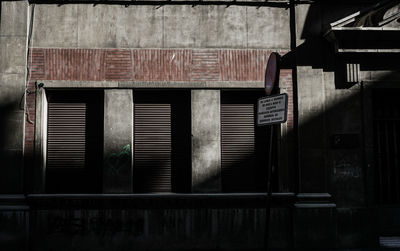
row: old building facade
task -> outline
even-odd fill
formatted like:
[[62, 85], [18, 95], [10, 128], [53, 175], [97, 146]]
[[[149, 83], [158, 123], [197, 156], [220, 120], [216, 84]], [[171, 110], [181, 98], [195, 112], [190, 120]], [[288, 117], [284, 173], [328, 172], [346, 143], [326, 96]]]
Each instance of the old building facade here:
[[[0, 187], [0, 247], [11, 250], [260, 250], [266, 247], [286, 250], [316, 248], [377, 248], [400, 243], [400, 124], [399, 92], [400, 4], [396, 1], [290, 1], [284, 0], [248, 1], [2, 1], [0, 12], [0, 117], [1, 166]], [[269, 128], [255, 125], [257, 99], [266, 95], [263, 89], [267, 61], [272, 51], [281, 54], [279, 82], [273, 93], [287, 93], [289, 98], [287, 122], [274, 126], [271, 155]], [[273, 194], [267, 199], [267, 164], [270, 160], [274, 167], [271, 176]]]

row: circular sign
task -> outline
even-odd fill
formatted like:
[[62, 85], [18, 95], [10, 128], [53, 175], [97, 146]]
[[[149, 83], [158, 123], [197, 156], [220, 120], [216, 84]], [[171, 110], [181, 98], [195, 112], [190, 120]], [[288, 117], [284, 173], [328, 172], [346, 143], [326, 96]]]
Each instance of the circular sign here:
[[279, 54], [275, 52], [272, 52], [269, 57], [265, 74], [265, 91], [267, 95], [270, 95], [278, 78], [279, 72]]

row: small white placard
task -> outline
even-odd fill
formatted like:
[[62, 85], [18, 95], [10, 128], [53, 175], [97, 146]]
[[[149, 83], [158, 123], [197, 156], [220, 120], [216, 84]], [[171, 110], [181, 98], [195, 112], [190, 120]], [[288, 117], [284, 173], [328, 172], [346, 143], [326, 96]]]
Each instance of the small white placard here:
[[257, 114], [257, 125], [259, 126], [277, 124], [286, 122], [287, 118], [288, 95], [285, 93], [277, 95], [260, 98], [258, 101]]

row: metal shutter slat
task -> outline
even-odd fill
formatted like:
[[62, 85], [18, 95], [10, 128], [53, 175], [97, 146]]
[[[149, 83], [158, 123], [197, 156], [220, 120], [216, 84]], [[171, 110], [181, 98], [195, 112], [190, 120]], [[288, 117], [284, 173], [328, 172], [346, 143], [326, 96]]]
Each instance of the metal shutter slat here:
[[160, 104], [136, 103], [134, 110], [134, 138], [135, 142], [134, 149], [134, 188], [135, 192], [172, 192], [171, 175], [171, 155], [172, 151], [171, 146], [171, 104]]
[[223, 191], [230, 192], [245, 191], [254, 189], [254, 179], [253, 179], [255, 159], [255, 146], [254, 111], [254, 104], [241, 104], [223, 103], [221, 106], [221, 149], [222, 181]]
[[85, 168], [86, 140], [86, 103], [48, 103], [48, 124], [47, 147], [47, 168]]

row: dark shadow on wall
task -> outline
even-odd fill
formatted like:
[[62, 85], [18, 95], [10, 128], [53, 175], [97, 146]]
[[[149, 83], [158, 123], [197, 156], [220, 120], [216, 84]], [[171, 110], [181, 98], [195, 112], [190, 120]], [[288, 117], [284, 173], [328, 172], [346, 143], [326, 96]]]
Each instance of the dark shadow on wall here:
[[[338, 200], [339, 204], [356, 206], [365, 205], [366, 199], [359, 196], [365, 189], [361, 186], [364, 182], [360, 178], [359, 188], [352, 192], [347, 192], [345, 188], [339, 188], [322, 179], [330, 176], [332, 172], [341, 172], [334, 169], [335, 165], [343, 163], [337, 159], [342, 158], [354, 163], [353, 165], [362, 166], [364, 159], [362, 147], [365, 141], [364, 136], [365, 132], [364, 115], [365, 106], [363, 98], [365, 88], [379, 88], [379, 82], [391, 82], [400, 80], [400, 72], [398, 64], [398, 53], [335, 53], [333, 44], [327, 41], [323, 36], [331, 23], [341, 19], [361, 10], [374, 5], [376, 1], [360, 3], [316, 3], [309, 5], [309, 7], [298, 5], [296, 9], [296, 15], [305, 17], [304, 27], [297, 23], [298, 29], [303, 28], [298, 38], [298, 46], [283, 58], [286, 65], [307, 66], [311, 69], [322, 70], [320, 78], [321, 93], [325, 96], [322, 102], [323, 108], [309, 111], [304, 107], [300, 108], [305, 112], [302, 116], [308, 118], [299, 122], [299, 136], [302, 146], [301, 153], [303, 157], [300, 166], [312, 166], [316, 168], [306, 168], [311, 172], [305, 175], [314, 181], [316, 176], [320, 176], [321, 180], [313, 185], [302, 184], [310, 191], [317, 191], [323, 189], [330, 191], [333, 187], [344, 197]], [[350, 152], [343, 157], [339, 147], [332, 145], [332, 138], [341, 137], [345, 140], [353, 137], [357, 134], [358, 142], [353, 150], [349, 149], [343, 150]], [[346, 63], [360, 64], [359, 82], [346, 82]], [[334, 73], [334, 86], [325, 86], [332, 85], [329, 79], [324, 79], [328, 73]], [[361, 85], [361, 81], [374, 82], [366, 87]], [[329, 168], [323, 171], [318, 166], [323, 166]], [[358, 176], [358, 171], [354, 171], [354, 175]], [[329, 185], [324, 187], [324, 182]], [[298, 86], [298, 89], [306, 87]], [[373, 111], [365, 111], [369, 113]]]
[[22, 140], [22, 138], [14, 140], [15, 136], [23, 136], [17, 130], [21, 129], [16, 125], [19, 125], [17, 116], [18, 114], [15, 110], [15, 104], [11, 103], [2, 103], [0, 106], [0, 153], [0, 159], [1, 161], [0, 166], [2, 171], [2, 175], [0, 175], [0, 193], [22, 193], [22, 151], [15, 146], [18, 140]]
[[[359, 54], [335, 54], [334, 46], [323, 37], [329, 24], [376, 3], [375, 1], [353, 4], [339, 1], [329, 3], [321, 1], [307, 6], [297, 5], [296, 10], [297, 17], [305, 17], [304, 30], [300, 22], [296, 22], [297, 30], [303, 30], [297, 37], [297, 45], [293, 47], [292, 51], [283, 56], [282, 66], [289, 69], [300, 66], [305, 66], [302, 70], [306, 70], [308, 74], [320, 74], [321, 81], [318, 95], [323, 94], [323, 100], [313, 99], [311, 91], [305, 90], [306, 86], [298, 86], [302, 91], [303, 98], [310, 93], [311, 107], [313, 102], [322, 102], [316, 110], [301, 106], [302, 112], [298, 129], [301, 148], [299, 152], [301, 162], [299, 172], [300, 186], [303, 192], [317, 192], [326, 191], [332, 195], [332, 200], [337, 206], [337, 236], [332, 236], [333, 240], [326, 242], [315, 229], [299, 235], [304, 237], [304, 243], [307, 247], [312, 239], [317, 243], [339, 247], [377, 247], [379, 242], [378, 237], [384, 230], [380, 229], [378, 216], [371, 206], [376, 203], [375, 171], [373, 156], [367, 156], [373, 149], [372, 115], [373, 111], [368, 100], [372, 96], [368, 96], [374, 89], [382, 87], [384, 83], [400, 82], [400, 73], [398, 63], [399, 53]], [[360, 64], [360, 83], [346, 83], [346, 63]], [[296, 176], [296, 171], [294, 165], [290, 170], [290, 175]], [[400, 226], [394, 226], [394, 233], [400, 234]], [[291, 147], [292, 152], [297, 151], [294, 143]], [[388, 216], [387, 221], [394, 222], [392, 216]], [[285, 140], [292, 141], [289, 134]], [[302, 83], [308, 80], [303, 77]], [[326, 229], [320, 229], [322, 234]], [[390, 87], [386, 92], [391, 93]], [[373, 162], [367, 163], [366, 159]]]
[[7, 193], [7, 192], [12, 185], [13, 181], [9, 179], [10, 175], [8, 166], [9, 168], [11, 160], [10, 152], [5, 149], [6, 143], [10, 133], [7, 129], [7, 122], [8, 118], [11, 113], [13, 106], [12, 104], [3, 104], [1, 105], [0, 106], [0, 121], [2, 121], [2, 123], [0, 123], [0, 144], [1, 148], [0, 155], [2, 169], [4, 174], [0, 176], [0, 192], [3, 193]]
[[[372, 3], [359, 4], [355, 5], [345, 4], [316, 3], [310, 5], [306, 11], [301, 7], [296, 9], [298, 16], [305, 15], [304, 31], [298, 35], [298, 46], [294, 47], [292, 51], [283, 57], [284, 65], [307, 66], [301, 69], [309, 74], [320, 74], [320, 89], [321, 99], [310, 96], [311, 101], [307, 100], [306, 88], [311, 86], [297, 86], [302, 89], [302, 103], [299, 128], [300, 152], [300, 186], [303, 192], [314, 192], [328, 191], [332, 196], [332, 200], [337, 206], [337, 234], [333, 245], [337, 247], [377, 247], [379, 242], [378, 237], [386, 231], [388, 225], [379, 224], [382, 215], [378, 216], [373, 207], [377, 204], [376, 169], [374, 162], [374, 152], [373, 109], [370, 102], [375, 89], [388, 94], [393, 90], [400, 81], [400, 71], [398, 63], [399, 53], [359, 53], [335, 54], [333, 45], [324, 39], [323, 35], [329, 23], [336, 21], [364, 8], [372, 5]], [[360, 81], [352, 83], [346, 82], [346, 63], [360, 64]], [[310, 238], [315, 240], [319, 239], [315, 230], [302, 235], [306, 243]], [[391, 234], [399, 235], [400, 231], [400, 226], [391, 223]], [[394, 214], [385, 216], [386, 222], [395, 222], [398, 218]], [[308, 104], [312, 107], [312, 102], [318, 102], [322, 106], [311, 109], [303, 104]], [[303, 84], [309, 80], [301, 76]], [[314, 89], [319, 82], [313, 82]], [[331, 81], [333, 73], [334, 82]]]
[[[317, 3], [307, 4], [295, 4], [296, 9], [295, 12], [297, 17], [295, 27], [292, 25], [291, 33], [302, 31], [294, 36], [292, 34], [292, 39], [297, 38], [296, 45], [292, 44], [292, 50], [283, 56], [283, 63], [287, 68], [294, 65], [301, 66], [310, 66], [313, 68], [322, 68], [327, 71], [332, 71], [336, 68], [333, 61], [333, 46], [323, 37], [324, 33], [328, 28], [330, 23], [334, 22], [355, 12], [366, 6], [370, 6], [372, 4], [365, 4], [360, 7], [360, 3], [345, 3], [338, 1], [332, 2], [320, 1], [321, 3], [315, 2]], [[306, 19], [302, 25], [302, 18]]]
[[[3, 100], [0, 99], [0, 188], [0, 249], [13, 251], [22, 250], [27, 250], [27, 214], [25, 210], [17, 210], [23, 208], [24, 198], [22, 194], [23, 184], [23, 160], [22, 149], [17, 149], [21, 146], [17, 142], [22, 142], [22, 126], [20, 127], [20, 122], [23, 118], [23, 111], [16, 112], [16, 104], [13, 102], [7, 102], [8, 98], [3, 96]], [[3, 88], [8, 88], [3, 86]]]

